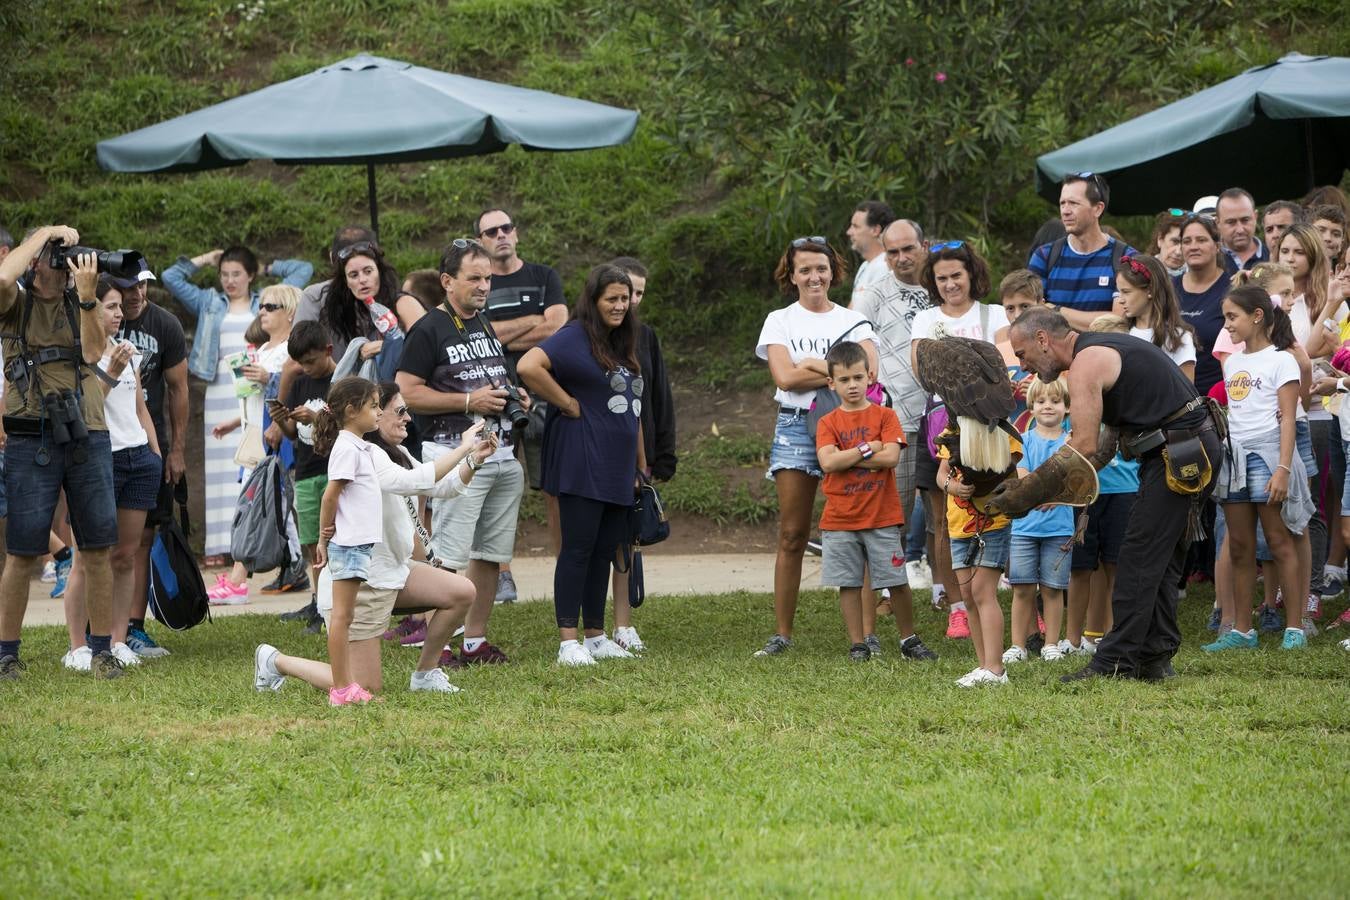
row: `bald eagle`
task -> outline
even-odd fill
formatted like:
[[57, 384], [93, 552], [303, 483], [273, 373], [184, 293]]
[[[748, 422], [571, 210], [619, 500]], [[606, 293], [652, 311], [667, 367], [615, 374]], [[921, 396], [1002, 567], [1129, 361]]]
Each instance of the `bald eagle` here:
[[1011, 469], [1012, 462], [1009, 444], [1002, 432], [1020, 441], [1020, 436], [1007, 420], [1017, 406], [1005, 361], [996, 347], [989, 342], [954, 336], [915, 340], [916, 375], [922, 387], [942, 398], [959, 431], [959, 459], [962, 467], [1001, 477]]

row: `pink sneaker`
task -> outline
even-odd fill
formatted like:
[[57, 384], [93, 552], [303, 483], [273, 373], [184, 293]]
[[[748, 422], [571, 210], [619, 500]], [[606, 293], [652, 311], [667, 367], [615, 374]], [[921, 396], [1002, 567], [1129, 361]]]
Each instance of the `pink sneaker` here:
[[354, 704], [364, 704], [372, 700], [372, 695], [366, 691], [357, 683], [354, 682], [343, 688], [332, 688], [329, 692], [329, 700], [330, 706], [336, 707]]
[[420, 648], [424, 645], [426, 637], [426, 620], [420, 620], [414, 629], [400, 639], [400, 643], [403, 647]]
[[967, 614], [966, 610], [955, 609], [950, 612], [946, 636], [951, 639], [965, 639], [971, 636]]
[[419, 625], [424, 625], [424, 619], [419, 616], [406, 616], [393, 628], [386, 630], [382, 636], [382, 640], [387, 641], [399, 640], [416, 631]]
[[249, 587], [247, 581], [242, 584], [237, 585], [230, 581], [227, 575], [223, 573], [218, 576], [216, 584], [207, 591], [210, 605], [241, 605], [248, 603]]

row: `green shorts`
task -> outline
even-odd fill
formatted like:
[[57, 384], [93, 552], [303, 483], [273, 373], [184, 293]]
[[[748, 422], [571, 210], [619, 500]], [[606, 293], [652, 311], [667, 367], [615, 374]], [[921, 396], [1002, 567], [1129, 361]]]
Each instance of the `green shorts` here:
[[321, 500], [328, 483], [327, 475], [320, 475], [295, 482], [295, 502], [300, 543], [305, 546], [314, 545], [319, 542]]

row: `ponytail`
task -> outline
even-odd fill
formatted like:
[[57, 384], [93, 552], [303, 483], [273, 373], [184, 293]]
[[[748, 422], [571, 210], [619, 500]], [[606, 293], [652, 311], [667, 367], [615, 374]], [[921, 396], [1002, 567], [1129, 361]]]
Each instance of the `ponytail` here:
[[1295, 343], [1295, 337], [1292, 327], [1292, 322], [1287, 312], [1280, 306], [1272, 304], [1270, 320], [1269, 338], [1273, 346], [1282, 351], [1287, 349]]
[[317, 412], [313, 434], [314, 452], [321, 456], [328, 456], [352, 407], [358, 408], [371, 398], [378, 396], [378, 388], [374, 383], [358, 376], [349, 376], [341, 379], [330, 387], [326, 407]]
[[1278, 350], [1286, 350], [1295, 343], [1291, 320], [1287, 312], [1273, 303], [1270, 295], [1265, 288], [1254, 284], [1246, 284], [1232, 289], [1226, 299], [1249, 315], [1259, 311], [1263, 313], [1263, 319], [1267, 327], [1267, 336], [1271, 344]]

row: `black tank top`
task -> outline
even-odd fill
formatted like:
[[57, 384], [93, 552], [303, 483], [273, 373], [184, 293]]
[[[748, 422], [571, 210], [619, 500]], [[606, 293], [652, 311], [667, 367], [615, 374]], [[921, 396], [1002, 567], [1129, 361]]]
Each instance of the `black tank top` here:
[[[1121, 356], [1121, 371], [1114, 386], [1103, 394], [1103, 424], [1131, 431], [1148, 431], [1160, 427], [1165, 419], [1198, 396], [1195, 387], [1168, 355], [1149, 341], [1121, 333], [1079, 333], [1075, 344], [1074, 355], [1089, 347], [1104, 346], [1116, 351]], [[1205, 422], [1206, 412], [1202, 407], [1168, 423], [1168, 428], [1193, 428]]]

